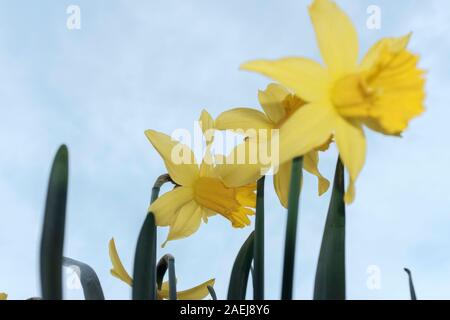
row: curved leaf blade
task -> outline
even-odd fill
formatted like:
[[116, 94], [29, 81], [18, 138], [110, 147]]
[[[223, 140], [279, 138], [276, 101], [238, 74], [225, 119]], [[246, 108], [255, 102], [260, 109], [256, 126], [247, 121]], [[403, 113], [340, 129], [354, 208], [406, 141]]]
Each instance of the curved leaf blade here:
[[156, 268], [156, 275], [157, 281], [156, 279], [157, 286], [159, 290], [161, 289], [164, 277], [167, 270], [169, 271], [169, 300], [177, 300], [176, 283], [175, 264], [175, 260], [173, 256], [169, 254], [165, 254], [159, 261]]
[[133, 277], [132, 296], [132, 300], [156, 300], [157, 295], [156, 292], [156, 272], [155, 267], [156, 261], [156, 228], [154, 215], [150, 212], [146, 217], [140, 232], [138, 239], [134, 263]]
[[333, 188], [327, 216], [316, 273], [314, 293], [314, 300], [345, 300], [346, 296], [345, 271], [345, 224], [344, 181], [344, 169], [341, 161], [338, 158], [334, 180]]
[[78, 272], [77, 273], [79, 277], [83, 290], [84, 295], [86, 300], [105, 300], [102, 288], [98, 277], [95, 271], [89, 265], [79, 261], [67, 257], [63, 257], [63, 265], [66, 267], [72, 268], [76, 267]]
[[284, 264], [283, 267], [282, 292], [282, 300], [292, 300], [294, 273], [295, 254], [296, 248], [297, 231], [299, 207], [300, 190], [302, 182], [302, 177], [303, 157], [294, 158], [292, 165], [290, 185], [288, 203], [288, 213], [285, 238]]
[[254, 256], [252, 277], [253, 281], [254, 296], [254, 300], [264, 300], [264, 233], [265, 229], [264, 224], [264, 186], [265, 178], [264, 176], [258, 180], [257, 185], [257, 194], [255, 220], [254, 245]]
[[231, 274], [229, 285], [228, 294], [228, 300], [245, 300], [246, 293], [249, 274], [253, 258], [254, 246], [254, 232], [252, 232], [246, 240], [242, 246], [235, 260]]
[[409, 285], [411, 300], [417, 300], [417, 298], [416, 294], [412, 277], [412, 273], [411, 272], [408, 268], [404, 268], [404, 270], [407, 274], [408, 275]]
[[57, 152], [54, 159], [49, 180], [48, 187], [40, 249], [40, 278], [41, 282], [42, 298], [48, 300], [61, 300], [63, 296], [62, 293], [62, 268], [63, 246], [65, 230], [66, 204], [67, 199], [68, 177], [68, 150], [66, 146], [62, 145]]
[[208, 284], [207, 288], [212, 299], [213, 300], [217, 300], [217, 296], [215, 291], [213, 287], [209, 285]]
[[[134, 264], [133, 276], [132, 299], [135, 300], [157, 300], [156, 277], [156, 266], [157, 244], [157, 229], [153, 213], [149, 212], [145, 219], [139, 235], [136, 250]], [[153, 186], [152, 190], [150, 203], [152, 203], [158, 198], [161, 186], [168, 182], [173, 182], [168, 174], [163, 174], [157, 178]]]

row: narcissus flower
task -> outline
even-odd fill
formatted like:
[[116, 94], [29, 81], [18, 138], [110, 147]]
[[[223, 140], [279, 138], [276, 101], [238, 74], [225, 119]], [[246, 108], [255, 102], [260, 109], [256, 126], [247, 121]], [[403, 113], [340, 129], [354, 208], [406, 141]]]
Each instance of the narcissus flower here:
[[[124, 267], [119, 256], [116, 248], [114, 239], [111, 239], [109, 243], [109, 254], [113, 267], [110, 271], [113, 276], [132, 286], [133, 280], [128, 273]], [[193, 288], [183, 291], [177, 292], [177, 300], [200, 300], [206, 297], [209, 293], [208, 286], [214, 287], [215, 279], [211, 279]], [[169, 290], [168, 283], [164, 282], [161, 287], [162, 288], [157, 290], [157, 300], [167, 300], [169, 297]]]
[[411, 35], [395, 38], [385, 38], [376, 43], [358, 64], [359, 53], [357, 33], [349, 18], [332, 0], [314, 0], [309, 11], [325, 66], [306, 58], [293, 57], [276, 60], [257, 60], [243, 64], [242, 69], [261, 73], [292, 89], [297, 96], [307, 103], [296, 111], [280, 128], [280, 149], [290, 151], [280, 154], [280, 162], [288, 161], [294, 157], [304, 155], [326, 142], [332, 134], [340, 153], [340, 157], [349, 173], [350, 181], [345, 197], [347, 204], [354, 200], [354, 184], [365, 162], [366, 144], [363, 126], [387, 135], [398, 136], [407, 128], [409, 121], [424, 112], [424, 72], [417, 67], [419, 57], [406, 49]]
[[0, 293], [0, 300], [7, 300], [8, 295], [5, 293]]
[[[208, 145], [206, 153], [200, 167], [196, 162], [193, 152], [188, 146], [176, 141], [172, 140], [170, 136], [152, 130], [148, 130], [144, 133], [164, 160], [166, 167], [171, 178], [178, 186], [160, 197], [150, 206], [149, 211], [155, 215], [155, 221], [158, 226], [170, 226], [169, 235], [163, 245], [168, 241], [188, 237], [197, 231], [202, 220], [206, 223], [210, 216], [219, 214], [228, 219], [234, 228], [242, 228], [250, 224], [249, 216], [254, 215], [254, 209], [256, 205], [256, 183], [230, 187], [225, 184], [218, 171], [212, 162], [212, 157], [209, 152], [211, 146]], [[205, 126], [204, 131], [209, 130]]]
[[[220, 130], [243, 130], [248, 132], [253, 129], [267, 131], [264, 136], [257, 133], [257, 139], [270, 139], [272, 136], [272, 130], [277, 129], [279, 130], [291, 115], [297, 110], [304, 106], [305, 102], [290, 92], [282, 86], [277, 84], [270, 84], [265, 91], [260, 91], [258, 97], [264, 113], [254, 109], [246, 108], [238, 108], [227, 111], [218, 116], [215, 122], [215, 127]], [[287, 208], [291, 173], [292, 161], [287, 161], [280, 165], [274, 177], [274, 186], [278, 196], [282, 205]], [[318, 169], [318, 163], [319, 159], [318, 150], [315, 149], [305, 154], [304, 159], [304, 169], [318, 177], [318, 191], [320, 196], [326, 192], [329, 186], [329, 181], [322, 176]], [[256, 176], [260, 174], [261, 168], [254, 166], [247, 168], [247, 172], [254, 170]], [[281, 155], [287, 150], [277, 150]], [[271, 145], [271, 141], [267, 141], [267, 145]], [[246, 141], [251, 144], [251, 139]]]

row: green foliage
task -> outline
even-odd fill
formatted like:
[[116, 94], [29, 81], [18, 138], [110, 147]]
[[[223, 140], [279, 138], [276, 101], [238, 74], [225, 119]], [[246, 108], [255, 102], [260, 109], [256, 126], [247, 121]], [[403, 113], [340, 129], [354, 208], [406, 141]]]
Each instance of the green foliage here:
[[248, 279], [253, 258], [254, 248], [254, 232], [252, 232], [242, 246], [236, 258], [233, 266], [229, 283], [228, 296], [228, 300], [245, 300], [247, 288]]
[[284, 265], [283, 268], [282, 291], [282, 300], [291, 300], [292, 298], [294, 275], [294, 269], [296, 245], [299, 204], [300, 190], [302, 182], [302, 177], [303, 157], [293, 159], [288, 202], [288, 214], [285, 238]]
[[68, 184], [68, 152], [67, 147], [63, 144], [59, 149], [54, 159], [49, 179], [43, 226], [40, 250], [40, 271], [41, 279], [42, 299], [59, 300], [63, 298], [62, 287], [62, 271], [63, 251], [65, 227], [67, 192]]
[[345, 277], [345, 223], [344, 184], [344, 169], [341, 161], [338, 159], [331, 198], [319, 257], [316, 273], [314, 295], [314, 300], [345, 300], [346, 296]]

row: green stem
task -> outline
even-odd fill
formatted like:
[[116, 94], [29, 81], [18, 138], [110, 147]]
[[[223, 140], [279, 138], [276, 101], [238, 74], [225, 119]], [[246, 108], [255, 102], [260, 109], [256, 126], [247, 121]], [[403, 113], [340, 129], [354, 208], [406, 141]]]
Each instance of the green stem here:
[[172, 300], [177, 300], [176, 280], [175, 265], [175, 260], [173, 256], [169, 256], [168, 258], [169, 284], [169, 299]]
[[253, 274], [254, 300], [264, 300], [264, 228], [264, 186], [265, 178], [264, 176], [257, 182], [257, 195], [256, 206], [255, 229], [254, 254], [254, 269]]
[[235, 260], [232, 270], [230, 278], [227, 299], [230, 300], [245, 300], [249, 275], [253, 258], [254, 250], [254, 230], [248, 237], [241, 247]]
[[63, 257], [63, 266], [74, 269], [75, 267], [79, 272], [78, 276], [82, 286], [85, 300], [105, 300], [102, 288], [99, 280], [97, 275], [93, 269], [88, 265], [82, 262], [67, 257]]
[[298, 157], [293, 160], [292, 167], [288, 203], [288, 214], [285, 239], [284, 264], [283, 269], [282, 292], [282, 300], [291, 300], [292, 297], [294, 274], [295, 254], [296, 246], [297, 228], [299, 205], [300, 190], [302, 182], [302, 175], [303, 157]]
[[213, 287], [209, 285], [208, 284], [207, 288], [212, 299], [213, 300], [217, 300], [217, 296], [215, 291]]
[[[157, 230], [153, 213], [149, 212], [146, 217], [140, 232], [137, 244], [134, 265], [132, 295], [133, 300], [157, 300], [156, 277], [156, 268], [157, 240]], [[152, 203], [158, 198], [161, 186], [167, 182], [171, 182], [170, 175], [164, 174], [157, 179], [152, 189], [151, 202]]]
[[344, 169], [341, 161], [338, 158], [336, 169], [332, 193], [326, 222], [321, 247], [316, 273], [314, 295], [314, 300], [345, 300], [346, 296], [345, 275], [345, 227], [344, 178]]
[[158, 289], [161, 290], [164, 276], [168, 269], [169, 276], [169, 300], [177, 300], [176, 283], [175, 264], [175, 260], [173, 256], [169, 254], [165, 254], [159, 261], [156, 268], [156, 281]]
[[412, 277], [412, 273], [411, 272], [408, 268], [404, 268], [404, 270], [407, 274], [408, 276], [410, 292], [411, 300], [417, 300], [417, 298], [416, 294]]
[[40, 256], [40, 273], [42, 293], [42, 298], [46, 300], [60, 300], [63, 298], [62, 289], [62, 273], [63, 249], [65, 229], [66, 207], [68, 180], [68, 152], [67, 147], [63, 144], [59, 149], [54, 159], [49, 180], [48, 187], [43, 227], [41, 239]]

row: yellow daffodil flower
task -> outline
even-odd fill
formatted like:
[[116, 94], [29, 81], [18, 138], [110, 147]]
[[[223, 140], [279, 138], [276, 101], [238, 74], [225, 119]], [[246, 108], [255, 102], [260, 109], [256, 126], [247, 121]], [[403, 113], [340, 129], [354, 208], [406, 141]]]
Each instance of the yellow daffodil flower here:
[[[128, 273], [124, 267], [121, 261], [116, 248], [114, 239], [111, 239], [109, 243], [109, 254], [113, 267], [110, 271], [113, 276], [126, 283], [130, 286], [132, 286], [133, 280]], [[193, 288], [183, 291], [177, 292], [177, 300], [200, 300], [205, 298], [209, 293], [208, 286], [214, 287], [215, 279], [211, 279]], [[169, 297], [169, 290], [168, 283], [164, 282], [161, 287], [162, 288], [157, 290], [157, 300], [167, 300]]]
[[366, 144], [363, 125], [383, 134], [398, 136], [408, 127], [408, 121], [424, 112], [424, 72], [417, 67], [419, 57], [406, 50], [411, 35], [398, 38], [385, 38], [376, 43], [358, 64], [359, 53], [357, 33], [348, 16], [332, 0], [314, 0], [309, 11], [325, 66], [306, 58], [293, 57], [276, 60], [257, 60], [242, 64], [241, 69], [258, 72], [275, 80], [290, 89], [307, 104], [297, 110], [280, 128], [280, 147], [284, 152], [280, 154], [280, 164], [297, 156], [304, 155], [326, 142], [333, 134], [342, 161], [349, 173], [350, 181], [345, 197], [347, 203], [353, 202], [355, 192], [354, 184], [365, 162]]
[[[270, 130], [279, 129], [295, 111], [304, 106], [305, 102], [290, 92], [282, 86], [277, 84], [270, 84], [265, 91], [260, 91], [258, 97], [264, 113], [254, 109], [246, 108], [238, 108], [227, 111], [218, 116], [215, 122], [215, 127], [220, 130], [224, 130], [233, 129], [237, 130], [264, 129], [268, 131], [266, 136], [269, 140], [271, 136]], [[273, 179], [276, 192], [282, 205], [287, 208], [291, 173], [292, 161], [286, 161], [278, 169]], [[318, 191], [320, 196], [326, 192], [329, 186], [329, 181], [322, 176], [318, 169], [318, 163], [319, 159], [318, 150], [313, 150], [305, 154], [304, 159], [304, 169], [318, 177]], [[253, 166], [256, 177], [260, 172], [260, 168]], [[279, 149], [280, 153], [286, 152]], [[251, 166], [246, 172], [250, 172]]]
[[[250, 224], [249, 216], [254, 215], [254, 209], [256, 205], [256, 183], [244, 184], [237, 186], [230, 187], [226, 185], [220, 175], [219, 171], [212, 162], [209, 143], [203, 160], [199, 168], [192, 151], [188, 146], [176, 141], [172, 140], [170, 136], [148, 129], [145, 133], [147, 137], [163, 159], [166, 167], [171, 178], [178, 186], [160, 197], [150, 206], [149, 211], [155, 215], [155, 221], [158, 226], [170, 226], [169, 234], [163, 246], [170, 240], [180, 239], [190, 236], [198, 230], [202, 220], [206, 223], [210, 216], [219, 214], [228, 219], [234, 228], [242, 228]], [[202, 121], [204, 131], [208, 131], [213, 124], [213, 120], [209, 122]], [[206, 113], [202, 113], [203, 118]]]
[[5, 293], [0, 293], [0, 300], [7, 300], [8, 295]]

